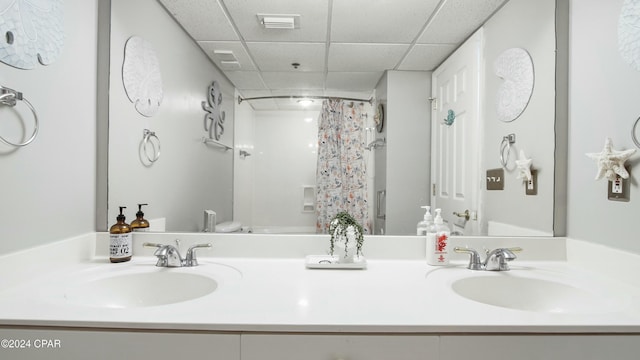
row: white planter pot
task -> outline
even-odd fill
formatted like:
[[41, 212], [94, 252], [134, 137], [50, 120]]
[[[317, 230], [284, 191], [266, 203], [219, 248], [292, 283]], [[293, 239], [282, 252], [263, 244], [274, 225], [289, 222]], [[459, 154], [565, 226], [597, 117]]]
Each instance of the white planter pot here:
[[334, 244], [333, 255], [337, 255], [339, 258], [338, 263], [353, 263], [356, 257], [357, 253], [357, 242], [355, 232], [351, 226], [347, 230], [346, 236], [337, 236], [334, 240]]

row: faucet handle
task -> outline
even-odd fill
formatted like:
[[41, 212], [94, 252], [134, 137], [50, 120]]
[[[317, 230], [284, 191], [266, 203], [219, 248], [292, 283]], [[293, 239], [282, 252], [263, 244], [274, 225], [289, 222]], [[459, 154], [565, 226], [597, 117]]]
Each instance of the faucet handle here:
[[519, 247], [512, 247], [510, 248], [497, 248], [493, 250], [492, 250], [485, 248], [484, 249], [486, 255], [488, 255], [492, 252], [495, 252], [501, 250], [507, 250], [513, 253], [518, 253], [523, 251], [523, 248]]
[[470, 256], [469, 263], [467, 267], [468, 269], [473, 270], [482, 270], [482, 262], [480, 261], [480, 257], [477, 251], [471, 248], [454, 247], [454, 252], [459, 253], [468, 253]]
[[156, 265], [158, 267], [166, 267], [168, 262], [168, 261], [166, 256], [158, 256], [158, 251], [165, 245], [156, 243], [145, 242], [141, 245], [144, 247], [150, 247], [157, 248], [154, 254], [158, 259]]
[[505, 271], [509, 270], [508, 262], [513, 260], [518, 257], [513, 253], [522, 251], [523, 248], [515, 247], [513, 248], [499, 248], [495, 249], [488, 253], [484, 264], [485, 270], [496, 271]]
[[197, 266], [198, 264], [195, 250], [201, 248], [211, 248], [213, 244], [209, 243], [205, 243], [207, 244], [197, 244], [190, 247], [187, 251], [185, 262], [186, 262], [185, 266]]
[[144, 247], [155, 247], [159, 248], [163, 246], [162, 244], [154, 243], [152, 243], [146, 242], [141, 245]]

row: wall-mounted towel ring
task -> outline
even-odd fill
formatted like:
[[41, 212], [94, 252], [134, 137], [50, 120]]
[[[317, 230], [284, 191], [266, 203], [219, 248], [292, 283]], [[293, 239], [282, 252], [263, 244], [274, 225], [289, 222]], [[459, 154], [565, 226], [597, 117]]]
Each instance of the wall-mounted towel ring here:
[[[144, 128], [143, 133], [143, 140], [141, 150], [146, 158], [149, 162], [151, 164], [155, 162], [159, 159], [160, 155], [160, 143], [159, 139], [154, 132]], [[151, 152], [151, 157], [149, 154], [149, 150], [153, 150]]]
[[636, 132], [637, 127], [639, 122], [640, 122], [640, 116], [635, 122], [632, 128], [631, 135], [632, 135], [632, 139], [635, 145], [639, 148], [640, 148], [640, 142], [637, 137]]
[[20, 147], [25, 146], [29, 144], [36, 138], [39, 128], [39, 123], [38, 116], [35, 109], [32, 105], [27, 99], [23, 97], [22, 93], [12, 89], [0, 86], [0, 105], [4, 105], [14, 107], [18, 101], [24, 102], [31, 111], [34, 117], [34, 121], [35, 123], [33, 132], [31, 136], [25, 141], [21, 143], [14, 143], [0, 136], [0, 141], [8, 145], [16, 147]]
[[[502, 167], [506, 169], [509, 161], [511, 149], [511, 145], [515, 144], [516, 138], [514, 133], [508, 135], [503, 137], [500, 146], [500, 162]], [[505, 155], [506, 152], [506, 157]]]

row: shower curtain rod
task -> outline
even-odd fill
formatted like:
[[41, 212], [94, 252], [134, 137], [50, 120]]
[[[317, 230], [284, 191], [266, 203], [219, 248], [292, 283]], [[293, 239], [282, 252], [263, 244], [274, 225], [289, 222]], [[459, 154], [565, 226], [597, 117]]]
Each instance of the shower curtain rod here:
[[352, 101], [367, 102], [371, 105], [373, 104], [374, 98], [372, 97], [368, 99], [347, 98], [341, 97], [319, 96], [291, 96], [283, 95], [281, 96], [267, 96], [259, 97], [243, 98], [240, 96], [238, 96], [238, 104], [240, 104], [244, 101], [254, 100], [271, 99], [323, 99], [321, 100], [328, 99], [340, 99], [348, 101]]

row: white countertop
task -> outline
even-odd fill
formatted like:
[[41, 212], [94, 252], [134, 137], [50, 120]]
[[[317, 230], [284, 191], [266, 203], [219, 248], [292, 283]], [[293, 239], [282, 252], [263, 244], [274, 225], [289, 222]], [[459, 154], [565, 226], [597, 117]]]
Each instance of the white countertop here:
[[206, 257], [201, 255], [199, 267], [177, 270], [210, 273], [220, 282], [218, 288], [210, 294], [196, 299], [168, 305], [130, 308], [109, 308], [78, 305], [65, 299], [65, 289], [74, 284], [75, 278], [91, 276], [104, 276], [136, 269], [147, 271], [173, 271], [155, 267], [155, 256], [135, 256], [131, 262], [112, 264], [102, 256], [56, 266], [18, 282], [0, 292], [0, 326], [22, 325], [80, 327], [251, 332], [331, 332], [402, 333], [640, 333], [639, 288], [578, 267], [566, 261], [542, 261], [514, 260], [510, 272], [492, 272], [491, 276], [527, 276], [541, 271], [551, 277], [569, 282], [607, 284], [593, 291], [607, 292], [611, 289], [622, 295], [620, 306], [591, 312], [561, 313], [546, 313], [508, 309], [484, 304], [463, 298], [451, 290], [451, 282], [462, 277], [486, 275], [484, 271], [476, 272], [466, 269], [466, 261], [457, 260], [447, 267], [428, 266], [423, 259], [368, 259], [367, 270], [306, 269], [304, 258], [274, 258]]

